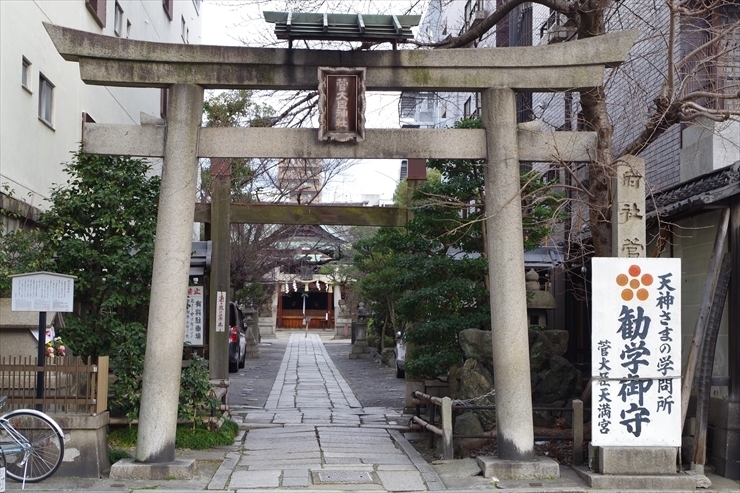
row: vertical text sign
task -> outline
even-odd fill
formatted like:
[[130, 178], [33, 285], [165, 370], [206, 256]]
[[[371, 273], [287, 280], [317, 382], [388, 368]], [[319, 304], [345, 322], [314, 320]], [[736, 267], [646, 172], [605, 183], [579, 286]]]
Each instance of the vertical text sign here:
[[216, 315], [216, 325], [215, 332], [225, 332], [226, 316], [226, 292], [219, 291], [217, 292]]
[[328, 126], [328, 130], [332, 132], [357, 132], [357, 75], [327, 75], [327, 82]]
[[612, 184], [612, 217], [615, 223], [612, 236], [612, 248], [615, 256], [622, 258], [643, 258], [647, 256], [646, 247], [645, 188], [645, 160], [634, 156], [626, 156], [615, 162], [616, 172]]
[[318, 88], [319, 96], [319, 139], [323, 141], [350, 142], [362, 142], [365, 138], [365, 68], [338, 68], [322, 67], [318, 69], [319, 84]]
[[193, 285], [188, 287], [187, 305], [186, 314], [185, 343], [194, 346], [201, 346], [204, 344], [203, 327], [203, 320], [204, 316], [203, 307], [203, 303], [204, 295], [202, 286]]
[[593, 263], [593, 315], [592, 348], [593, 401], [592, 410], [593, 436], [592, 443], [596, 446], [681, 446], [680, 382], [681, 378], [681, 269], [680, 259], [594, 258]]

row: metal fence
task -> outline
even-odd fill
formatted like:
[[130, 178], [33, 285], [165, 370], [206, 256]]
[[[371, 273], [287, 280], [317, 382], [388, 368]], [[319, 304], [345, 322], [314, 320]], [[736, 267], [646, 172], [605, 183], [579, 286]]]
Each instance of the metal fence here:
[[[49, 413], [97, 414], [107, 409], [108, 378], [109, 358], [102, 355], [94, 365], [89, 357], [86, 362], [78, 357], [61, 357], [47, 358], [44, 366], [38, 366], [36, 357], [0, 357], [0, 394], [8, 397], [4, 411], [25, 408], [36, 408], [40, 405], [42, 411]], [[44, 373], [43, 397], [37, 397], [37, 384], [39, 372]]]

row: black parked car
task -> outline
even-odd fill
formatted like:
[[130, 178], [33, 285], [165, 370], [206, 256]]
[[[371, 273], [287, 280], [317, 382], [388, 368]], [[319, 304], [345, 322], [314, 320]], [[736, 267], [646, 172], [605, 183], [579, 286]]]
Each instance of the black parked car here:
[[229, 373], [236, 373], [240, 367], [244, 369], [246, 353], [246, 337], [243, 313], [232, 301], [229, 305]]

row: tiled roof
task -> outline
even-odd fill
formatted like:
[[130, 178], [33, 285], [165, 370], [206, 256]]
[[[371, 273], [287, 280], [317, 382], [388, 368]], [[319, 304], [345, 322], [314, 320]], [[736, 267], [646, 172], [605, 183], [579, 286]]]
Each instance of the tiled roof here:
[[659, 215], [663, 217], [698, 209], [732, 196], [740, 192], [740, 160], [730, 166], [705, 174], [694, 179], [652, 195], [648, 195], [646, 199], [646, 207], [648, 218], [653, 218]]

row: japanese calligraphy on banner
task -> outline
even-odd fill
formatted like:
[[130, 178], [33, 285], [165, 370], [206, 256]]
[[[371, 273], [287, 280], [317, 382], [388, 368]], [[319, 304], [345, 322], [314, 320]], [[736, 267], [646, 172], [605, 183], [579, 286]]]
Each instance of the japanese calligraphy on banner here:
[[192, 346], [200, 346], [204, 345], [204, 310], [203, 303], [204, 297], [203, 286], [188, 286], [186, 317], [185, 332], [185, 343]]
[[681, 372], [681, 269], [680, 259], [630, 258], [596, 258], [592, 260], [593, 276], [592, 358], [593, 394], [592, 416], [593, 430], [592, 443], [597, 446], [681, 446], [680, 382]]

